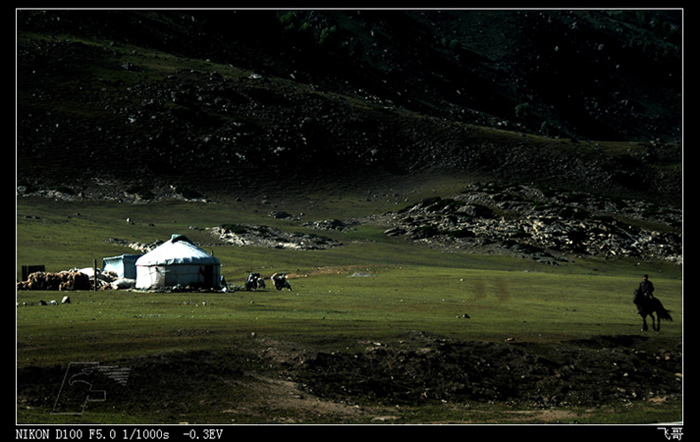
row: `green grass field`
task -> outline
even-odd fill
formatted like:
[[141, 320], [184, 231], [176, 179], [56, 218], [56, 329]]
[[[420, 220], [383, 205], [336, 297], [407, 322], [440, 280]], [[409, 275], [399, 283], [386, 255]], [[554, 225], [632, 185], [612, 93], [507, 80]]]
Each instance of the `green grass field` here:
[[[292, 291], [277, 291], [270, 285], [264, 291], [157, 293], [122, 291], [81, 291], [68, 293], [72, 304], [40, 307], [39, 300], [59, 300], [65, 292], [17, 291], [17, 368], [62, 366], [75, 361], [97, 361], [106, 364], [175, 352], [225, 352], [251, 345], [251, 336], [271, 342], [283, 342], [329, 352], [357, 350], [368, 342], [397, 342], [408, 333], [421, 332], [467, 341], [553, 343], [590, 337], [640, 334], [641, 321], [631, 300], [642, 273], [649, 273], [666, 308], [672, 311], [674, 322], [664, 322], [660, 333], [646, 332], [661, 345], [681, 342], [683, 326], [682, 267], [660, 263], [579, 259], [555, 267], [523, 259], [436, 250], [383, 236], [381, 226], [363, 226], [349, 233], [321, 233], [343, 241], [344, 246], [320, 252], [205, 245], [214, 241], [205, 230], [191, 230], [229, 223], [257, 223], [293, 230], [308, 230], [299, 223], [269, 218], [263, 207], [236, 202], [211, 204], [176, 202], [130, 205], [113, 202], [56, 202], [48, 199], [22, 198], [17, 203], [17, 270], [19, 279], [21, 265], [45, 264], [47, 272], [92, 266], [93, 259], [133, 252], [105, 241], [111, 237], [146, 243], [178, 232], [202, 243], [222, 261], [222, 273], [230, 284], [242, 284], [249, 270], [268, 274], [283, 270], [291, 274]], [[43, 406], [18, 406], [18, 422], [82, 422], [80, 418], [109, 422], [180, 421], [216, 421], [220, 418], [195, 413], [166, 418], [152, 410], [135, 414], [110, 413], [59, 420]], [[305, 207], [278, 207], [282, 210], [305, 210], [305, 220], [320, 219], [333, 212], [333, 204], [347, 208], [349, 198], [356, 204], [347, 216], [367, 214], [396, 205], [390, 201], [368, 203], [349, 196], [319, 205], [316, 213]], [[680, 420], [680, 403], [674, 404], [660, 417], [647, 407], [589, 418], [595, 421]], [[407, 410], [403, 421], [420, 422], [464, 419], [465, 410], [422, 408]], [[499, 420], [499, 406], [481, 406], [486, 417], [472, 419], [479, 421]], [[306, 418], [301, 421], [324, 422], [321, 418]], [[580, 416], [563, 420], [587, 421]]]
[[[17, 310], [18, 344], [18, 365], [65, 363], [80, 358], [104, 360], [174, 349], [208, 349], [226, 346], [232, 340], [253, 334], [279, 339], [296, 334], [309, 338], [334, 335], [350, 340], [367, 339], [389, 339], [404, 331], [422, 331], [469, 340], [506, 340], [548, 342], [602, 335], [632, 334], [640, 332], [641, 322], [632, 303], [628, 288], [635, 283], [634, 278], [587, 275], [564, 275], [544, 273], [407, 266], [368, 268], [375, 277], [351, 277], [348, 272], [299, 276], [291, 280], [293, 291], [278, 292], [272, 288], [257, 292], [213, 293], [143, 293], [123, 291], [78, 292], [70, 293], [72, 304], [49, 308], [38, 305], [39, 300], [57, 299], [56, 292], [25, 291], [18, 294], [18, 302], [29, 304]], [[663, 336], [680, 336], [682, 328], [681, 280], [656, 278], [657, 283], [663, 290], [664, 305], [675, 313], [674, 322], [663, 322]], [[191, 341], [177, 338], [179, 331], [206, 330], [210, 333]]]

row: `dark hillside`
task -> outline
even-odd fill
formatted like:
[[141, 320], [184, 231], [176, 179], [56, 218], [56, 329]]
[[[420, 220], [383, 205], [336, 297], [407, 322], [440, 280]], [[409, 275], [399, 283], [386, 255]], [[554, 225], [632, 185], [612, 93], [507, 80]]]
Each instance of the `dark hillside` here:
[[505, 180], [545, 180], [554, 184], [625, 193], [634, 192], [679, 201], [681, 184], [682, 11], [207, 11], [50, 11], [18, 10], [17, 15], [17, 184], [28, 187], [60, 186], [77, 191], [98, 181], [120, 182], [152, 191], [158, 183], [186, 183], [204, 192], [202, 176], [213, 187], [246, 183], [251, 177], [308, 176], [329, 172], [336, 178], [374, 169], [398, 173], [434, 168], [490, 175]]

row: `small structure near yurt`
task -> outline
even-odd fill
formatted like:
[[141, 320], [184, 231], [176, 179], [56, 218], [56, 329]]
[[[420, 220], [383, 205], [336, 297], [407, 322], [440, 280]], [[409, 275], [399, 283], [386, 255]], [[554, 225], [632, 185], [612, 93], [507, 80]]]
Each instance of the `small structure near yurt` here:
[[196, 245], [184, 235], [173, 235], [170, 239], [151, 251], [141, 256], [136, 262], [136, 289], [151, 290], [160, 290], [175, 287], [185, 287], [211, 289], [220, 289], [220, 261]]
[[125, 254], [117, 256], [103, 258], [102, 272], [105, 273], [111, 272], [115, 273], [118, 278], [136, 279], [136, 262], [142, 255]]

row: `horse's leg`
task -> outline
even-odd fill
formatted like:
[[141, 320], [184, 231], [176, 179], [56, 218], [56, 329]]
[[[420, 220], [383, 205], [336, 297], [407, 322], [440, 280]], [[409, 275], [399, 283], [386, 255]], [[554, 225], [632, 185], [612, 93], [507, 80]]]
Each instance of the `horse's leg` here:
[[660, 331], [660, 325], [661, 319], [659, 315], [657, 313], [656, 319], [653, 314], [651, 314], [652, 320], [655, 320], [655, 325], [656, 323], [655, 327], [653, 322], [653, 326], [655, 331]]
[[642, 315], [643, 321], [643, 326], [642, 330], [644, 331], [648, 331], [648, 327], [646, 319], [646, 315]]

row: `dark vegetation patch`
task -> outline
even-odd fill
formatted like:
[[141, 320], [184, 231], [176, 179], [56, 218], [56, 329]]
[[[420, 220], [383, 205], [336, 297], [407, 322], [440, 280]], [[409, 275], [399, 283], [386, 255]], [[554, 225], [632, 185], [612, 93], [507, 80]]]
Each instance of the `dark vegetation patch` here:
[[557, 406], [593, 406], [650, 399], [656, 397], [681, 396], [681, 356], [679, 347], [648, 349], [648, 339], [637, 336], [606, 337], [547, 345], [524, 343], [469, 342], [420, 336], [424, 346], [374, 346], [361, 353], [320, 353], [306, 362], [306, 369], [298, 374], [309, 391], [322, 397], [371, 403], [417, 405], [437, 401], [462, 403], [469, 401], [496, 402], [522, 406], [542, 407]]
[[[680, 344], [636, 335], [622, 336], [603, 336], [589, 339], [556, 343], [480, 342], [456, 340], [412, 332], [396, 343], [368, 343], [365, 350], [340, 352], [317, 351], [309, 347], [262, 343], [260, 349], [183, 352], [171, 352], [115, 362], [132, 370], [127, 385], [110, 391], [109, 407], [173, 419], [183, 414], [253, 406], [267, 396], [263, 388], [258, 388], [263, 378], [291, 381], [296, 385], [296, 395], [311, 395], [319, 400], [367, 406], [424, 405], [435, 403], [462, 403], [477, 402], [539, 408], [560, 407], [598, 407], [654, 400], [680, 400], [682, 392], [682, 357]], [[18, 403], [29, 407], [52, 408], [65, 374], [65, 366], [27, 367], [18, 369]]]

